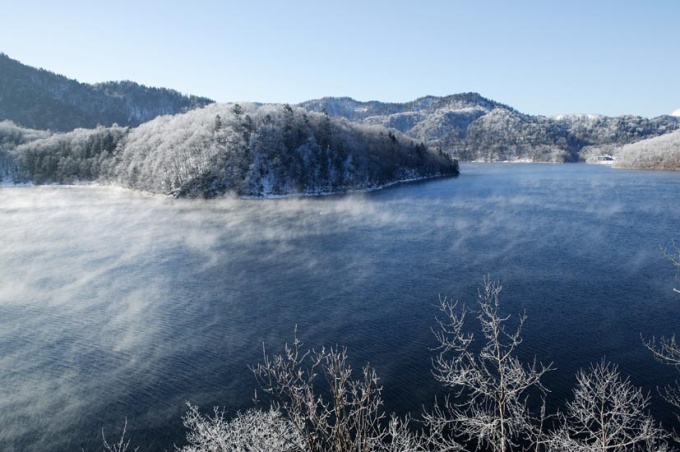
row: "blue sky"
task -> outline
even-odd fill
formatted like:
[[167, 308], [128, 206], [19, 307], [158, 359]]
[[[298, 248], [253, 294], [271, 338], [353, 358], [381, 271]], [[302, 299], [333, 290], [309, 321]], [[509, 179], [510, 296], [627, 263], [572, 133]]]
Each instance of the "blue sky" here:
[[631, 114], [653, 117], [680, 109], [680, 0], [463, 1], [451, 0], [318, 0], [312, 1], [258, 0], [128, 1], [24, 0], [3, 2], [3, 24], [0, 28], [0, 51], [17, 60], [85, 82], [131, 80], [151, 86], [162, 86], [223, 101], [296, 102], [327, 96], [349, 96], [356, 99], [401, 102], [428, 95], [444, 95], [473, 91], [531, 114], [593, 113], [610, 115]]

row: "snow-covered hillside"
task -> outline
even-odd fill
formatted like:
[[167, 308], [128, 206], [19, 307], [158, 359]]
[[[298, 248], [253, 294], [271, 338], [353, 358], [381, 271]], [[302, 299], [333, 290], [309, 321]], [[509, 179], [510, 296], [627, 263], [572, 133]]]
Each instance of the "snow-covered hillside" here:
[[215, 104], [180, 115], [159, 117], [134, 129], [115, 126], [76, 130], [31, 141], [7, 150], [4, 155], [11, 157], [19, 180], [41, 183], [69, 183], [75, 181], [94, 180], [152, 192], [184, 197], [212, 197], [227, 193], [248, 196], [331, 193], [379, 187], [399, 181], [458, 174], [457, 163], [447, 154], [431, 150], [400, 133], [377, 126], [355, 124], [347, 120], [286, 105], [263, 105]]
[[644, 140], [623, 146], [613, 150], [614, 161], [614, 165], [619, 167], [641, 169], [655, 169], [680, 170], [680, 130], [668, 134]]
[[597, 115], [532, 116], [523, 114], [508, 106], [485, 98], [476, 93], [466, 93], [443, 97], [428, 96], [406, 103], [359, 102], [349, 98], [326, 98], [305, 102], [301, 105], [308, 109], [346, 118], [360, 123], [379, 125], [394, 128], [418, 140], [449, 153], [462, 160], [523, 160], [560, 162], [586, 160], [581, 151], [590, 147], [607, 145], [614, 147], [667, 133], [680, 128], [680, 118], [667, 116], [650, 119], [636, 116], [609, 117]]

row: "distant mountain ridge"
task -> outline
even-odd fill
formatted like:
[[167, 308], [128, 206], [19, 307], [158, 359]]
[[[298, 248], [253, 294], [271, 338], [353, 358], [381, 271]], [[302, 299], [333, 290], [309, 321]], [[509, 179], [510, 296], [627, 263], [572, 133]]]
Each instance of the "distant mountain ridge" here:
[[59, 131], [68, 131], [78, 128], [93, 128], [99, 125], [109, 126], [115, 123], [121, 126], [136, 126], [160, 115], [181, 113], [213, 103], [213, 100], [202, 97], [184, 95], [171, 89], [146, 87], [130, 81], [89, 84], [79, 82], [43, 69], [37, 69], [23, 64], [0, 52], [0, 120], [10, 120], [17, 124], [26, 128]]
[[608, 117], [597, 115], [583, 115], [535, 116], [524, 114], [507, 105], [486, 98], [477, 93], [464, 93], [442, 97], [428, 96], [404, 103], [361, 102], [345, 97], [339, 98], [329, 97], [303, 102], [301, 106], [312, 111], [324, 111], [333, 116], [340, 116], [359, 123], [381, 125], [396, 129], [412, 138], [449, 153], [462, 160], [481, 160], [485, 161], [516, 160], [563, 162], [586, 160], [583, 154], [592, 154], [599, 147], [615, 147], [671, 132], [680, 128], [680, 118], [668, 115], [650, 119], [637, 116]]
[[427, 96], [405, 103], [388, 103], [377, 101], [357, 101], [349, 97], [327, 97], [320, 99], [307, 101], [299, 104], [303, 107], [313, 111], [319, 111], [326, 109], [327, 113], [334, 116], [342, 116], [354, 121], [362, 121], [372, 117], [418, 112], [423, 113], [433, 113], [445, 107], [452, 107], [452, 109], [461, 110], [468, 108], [490, 111], [495, 108], [503, 108], [514, 111], [511, 107], [483, 97], [477, 93], [463, 93], [451, 95], [445, 97]]

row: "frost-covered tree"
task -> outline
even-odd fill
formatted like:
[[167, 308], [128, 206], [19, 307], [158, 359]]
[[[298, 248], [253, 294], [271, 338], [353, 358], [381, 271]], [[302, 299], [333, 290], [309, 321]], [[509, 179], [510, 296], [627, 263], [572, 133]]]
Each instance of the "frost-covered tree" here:
[[238, 413], [231, 419], [227, 419], [223, 410], [215, 408], [212, 416], [201, 414], [196, 406], [188, 404], [189, 410], [183, 417], [183, 422], [187, 430], [187, 446], [175, 449], [179, 452], [227, 452], [238, 451], [261, 452], [295, 452], [308, 450], [302, 438], [290, 420], [286, 419], [280, 410], [273, 408], [267, 411], [252, 409], [244, 413]]
[[[183, 423], [187, 431], [186, 439], [188, 444], [180, 448], [176, 447], [176, 452], [228, 452], [237, 451], [260, 452], [303, 452], [312, 451], [292, 422], [288, 419], [280, 408], [271, 407], [267, 411], [255, 408], [229, 418], [223, 410], [214, 407], [212, 416], [200, 413], [198, 407], [189, 404], [189, 410], [183, 417]], [[401, 419], [393, 415], [385, 429], [385, 441], [373, 443], [369, 449], [342, 449], [351, 451], [356, 450], [369, 450], [375, 452], [424, 452], [429, 450], [422, 436], [409, 428], [409, 419]]]
[[566, 404], [566, 413], [562, 417], [562, 426], [552, 435], [548, 444], [550, 450], [570, 452], [574, 451], [592, 452], [621, 451], [658, 451], [669, 450], [665, 439], [669, 436], [654, 420], [648, 412], [650, 398], [628, 380], [621, 377], [616, 366], [603, 360], [588, 371], [580, 371], [577, 375], [577, 385], [574, 391], [574, 398]]
[[455, 438], [461, 438], [468, 443], [476, 443], [477, 447], [497, 451], [519, 450], [537, 442], [541, 421], [529, 410], [528, 399], [530, 391], [545, 391], [541, 379], [552, 367], [535, 362], [528, 364], [522, 363], [517, 355], [517, 349], [522, 342], [521, 333], [526, 316], [521, 314], [514, 325], [508, 323], [511, 317], [501, 314], [499, 295], [503, 286], [486, 279], [479, 294], [477, 317], [480, 327], [481, 341], [476, 341], [476, 336], [465, 329], [467, 311], [465, 307], [458, 309], [458, 304], [447, 299], [441, 299], [441, 309], [445, 316], [443, 320], [438, 320], [439, 327], [435, 332], [439, 345], [439, 353], [433, 362], [435, 378], [446, 387], [454, 391], [454, 398], [450, 399], [426, 416], [426, 422], [432, 431], [441, 433], [435, 443], [444, 448], [456, 448]]
[[21, 177], [19, 173], [20, 169], [15, 160], [14, 150], [17, 146], [37, 140], [46, 138], [50, 136], [52, 132], [24, 128], [17, 125], [10, 120], [0, 121], [0, 182], [7, 181], [18, 181]]
[[122, 431], [120, 437], [117, 442], [109, 443], [107, 439], [103, 430], [102, 431], [102, 438], [103, 448], [105, 452], [137, 452], [139, 449], [139, 447], [134, 447], [130, 445], [131, 440], [126, 438], [127, 428], [127, 420], [125, 420]]
[[48, 137], [31, 141], [20, 145], [10, 151], [17, 168], [17, 179], [21, 181], [31, 181], [38, 184], [49, 183], [71, 183], [77, 181], [90, 181], [97, 180], [101, 177], [106, 179], [113, 170], [115, 159], [120, 150], [122, 144], [128, 133], [128, 129], [115, 126], [109, 127], [98, 127], [94, 129], [79, 129], [66, 133], [54, 134]]
[[387, 435], [383, 422], [385, 415], [382, 410], [381, 388], [375, 370], [367, 365], [356, 378], [348, 362], [346, 350], [334, 347], [317, 351], [303, 351], [296, 333], [292, 347], [286, 344], [284, 354], [270, 356], [265, 352], [263, 362], [252, 368], [264, 392], [272, 396], [275, 407], [283, 412], [305, 444], [305, 450], [320, 452], [366, 451], [377, 450]]
[[[658, 340], [654, 337], [644, 341], [645, 345], [653, 354], [655, 358], [662, 362], [673, 366], [680, 371], [680, 346], [677, 341], [675, 334], [669, 337], [662, 337]], [[666, 400], [677, 408], [680, 408], [680, 385], [676, 381], [675, 385], [667, 386], [661, 390], [663, 396]], [[680, 419], [680, 415], [676, 416]]]

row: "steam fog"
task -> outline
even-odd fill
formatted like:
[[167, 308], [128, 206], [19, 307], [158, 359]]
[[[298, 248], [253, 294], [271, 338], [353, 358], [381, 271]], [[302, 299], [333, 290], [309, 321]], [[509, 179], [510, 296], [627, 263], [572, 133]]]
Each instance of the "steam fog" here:
[[347, 346], [356, 367], [370, 360], [385, 385], [386, 411], [417, 412], [439, 392], [430, 373], [431, 332], [439, 294], [473, 304], [478, 285], [486, 274], [502, 282], [505, 313], [528, 312], [524, 352], [559, 368], [547, 381], [553, 399], [569, 397], [574, 372], [606, 355], [636, 382], [650, 389], [673, 380], [673, 372], [654, 362], [640, 342], [640, 335], [668, 335], [678, 331], [680, 305], [673, 295], [674, 269], [658, 248], [678, 238], [680, 174], [635, 172], [580, 165], [567, 166], [468, 164], [459, 178], [399, 186], [379, 192], [344, 196], [258, 200], [177, 201], [109, 187], [0, 187], [3, 244], [0, 250], [0, 449], [77, 449], [98, 446], [102, 427], [113, 436], [127, 417], [134, 444], [152, 448], [170, 448], [182, 439], [181, 418], [187, 400], [206, 408], [219, 404], [232, 411], [249, 408], [256, 384], [247, 367], [261, 359], [263, 341], [275, 353], [291, 338], [296, 324], [303, 342], [310, 347], [339, 343]]

